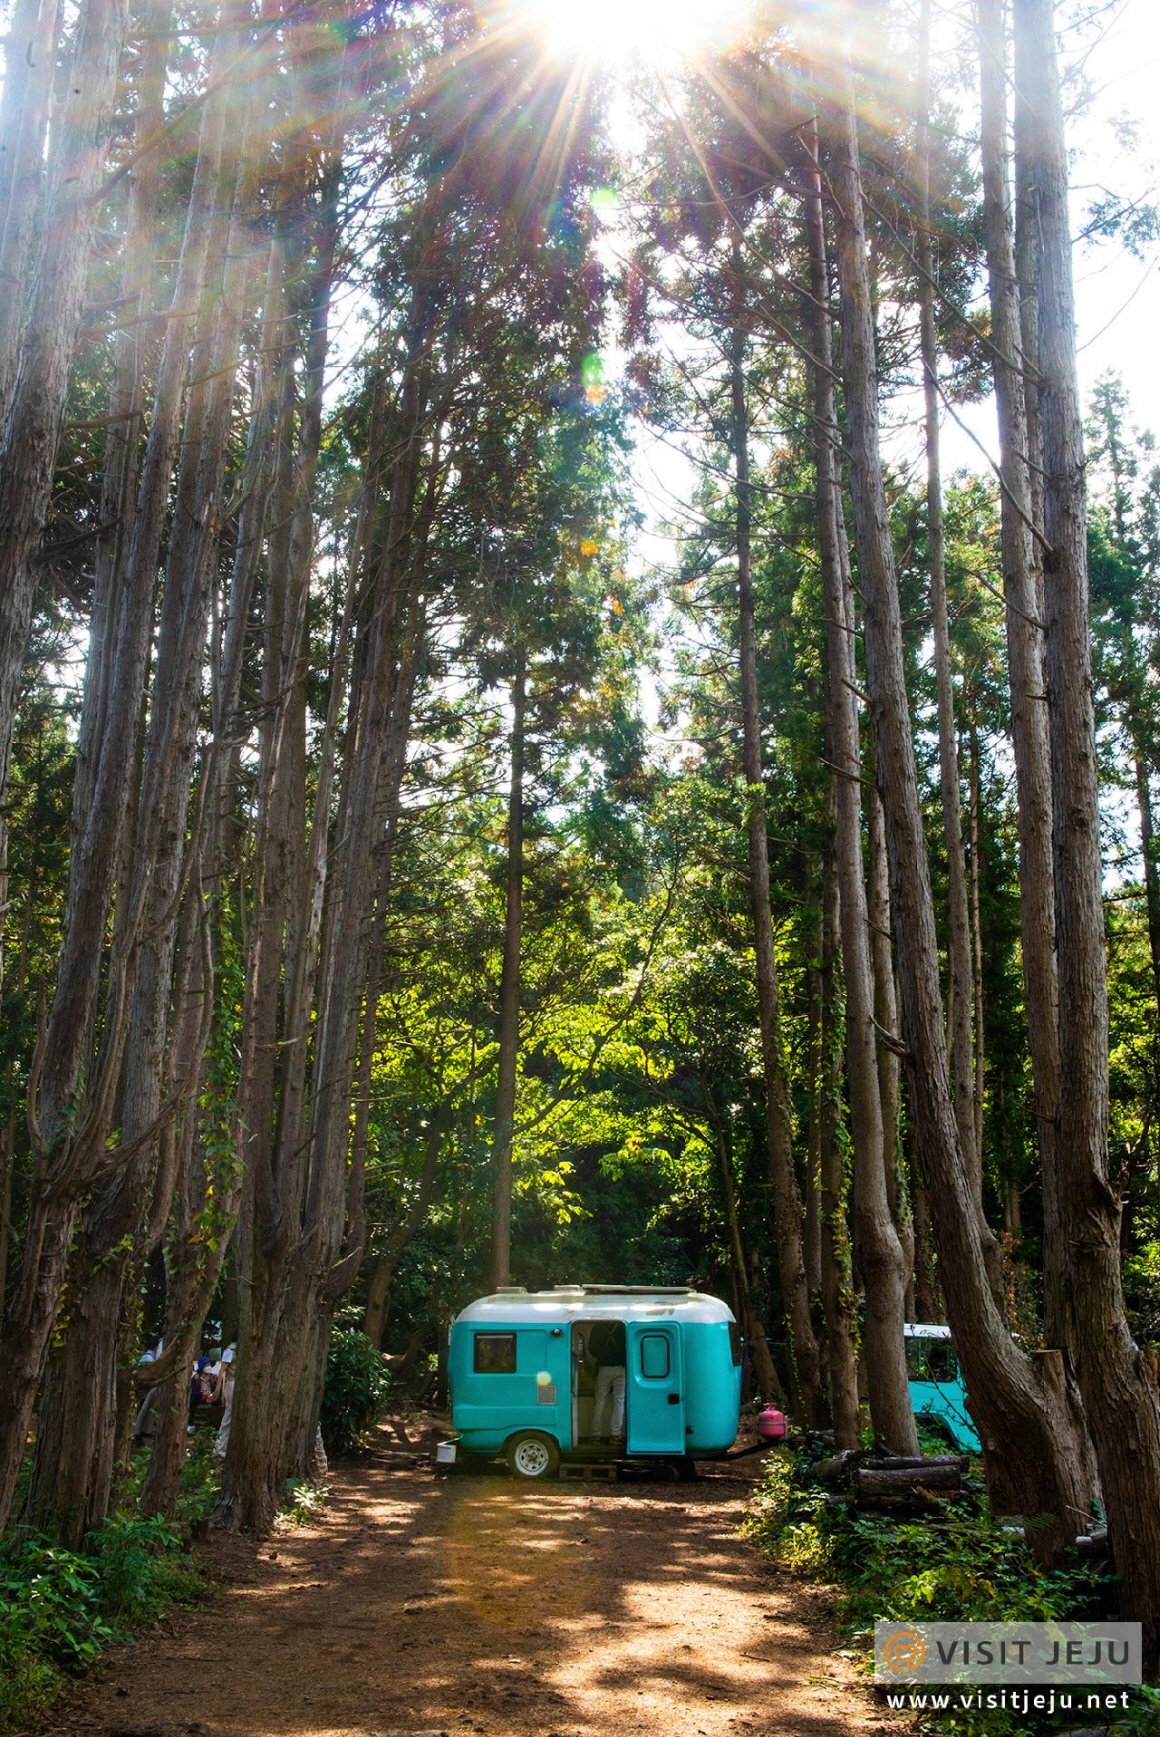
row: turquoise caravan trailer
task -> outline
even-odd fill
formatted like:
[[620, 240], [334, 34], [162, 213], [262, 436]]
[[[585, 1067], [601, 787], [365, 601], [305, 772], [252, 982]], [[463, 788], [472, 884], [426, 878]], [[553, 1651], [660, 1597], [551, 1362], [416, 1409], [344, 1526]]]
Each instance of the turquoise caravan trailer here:
[[506, 1288], [468, 1305], [451, 1325], [448, 1364], [455, 1442], [440, 1445], [439, 1464], [467, 1457], [504, 1455], [513, 1473], [528, 1480], [552, 1477], [563, 1458], [582, 1460], [709, 1457], [729, 1450], [738, 1432], [741, 1378], [741, 1344], [732, 1312], [722, 1301], [687, 1288], [575, 1285], [538, 1292]]
[[917, 1420], [934, 1425], [951, 1439], [960, 1450], [976, 1454], [981, 1452], [981, 1444], [968, 1408], [967, 1397], [949, 1326], [931, 1323], [906, 1323], [903, 1328], [911, 1403]]

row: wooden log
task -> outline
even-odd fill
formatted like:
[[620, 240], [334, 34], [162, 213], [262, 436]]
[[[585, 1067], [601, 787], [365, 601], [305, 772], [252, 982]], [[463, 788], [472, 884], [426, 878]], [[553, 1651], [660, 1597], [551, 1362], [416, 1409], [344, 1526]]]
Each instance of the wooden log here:
[[961, 1472], [957, 1466], [929, 1466], [920, 1470], [916, 1468], [891, 1469], [859, 1468], [854, 1474], [854, 1491], [859, 1498], [864, 1495], [904, 1495], [919, 1489], [938, 1491], [958, 1491], [961, 1485]]
[[[935, 1495], [912, 1491], [904, 1495], [858, 1495], [853, 1507], [860, 1513], [888, 1513], [906, 1517], [916, 1517], [930, 1514], [941, 1509], [941, 1501]], [[948, 1493], [944, 1493], [941, 1499], [945, 1500]]]
[[910, 1470], [921, 1471], [937, 1467], [957, 1467], [964, 1475], [969, 1468], [969, 1456], [960, 1454], [947, 1454], [916, 1457], [890, 1456], [878, 1455], [866, 1458], [861, 1464], [867, 1469], [894, 1471]]

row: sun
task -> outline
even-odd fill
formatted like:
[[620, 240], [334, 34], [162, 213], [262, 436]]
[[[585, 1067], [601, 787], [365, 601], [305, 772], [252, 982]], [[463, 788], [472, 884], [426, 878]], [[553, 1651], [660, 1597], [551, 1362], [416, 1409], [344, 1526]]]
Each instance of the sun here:
[[666, 63], [725, 47], [740, 34], [751, 8], [751, 0], [520, 0], [519, 10], [553, 56], [626, 71], [636, 67], [660, 67]]

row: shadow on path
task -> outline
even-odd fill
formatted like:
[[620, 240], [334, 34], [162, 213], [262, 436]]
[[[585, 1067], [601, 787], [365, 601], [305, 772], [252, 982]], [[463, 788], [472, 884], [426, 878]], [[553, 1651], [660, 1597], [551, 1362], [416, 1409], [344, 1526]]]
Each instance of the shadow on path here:
[[721, 1468], [691, 1487], [655, 1483], [519, 1485], [494, 1475], [439, 1479], [429, 1472], [390, 1472], [373, 1464], [336, 1468], [323, 1521], [260, 1546], [218, 1538], [208, 1547], [223, 1587], [208, 1610], [182, 1616], [119, 1656], [75, 1700], [54, 1731], [137, 1737], [179, 1737], [200, 1725], [208, 1737], [431, 1737], [440, 1732], [505, 1737], [859, 1737], [886, 1730], [881, 1712], [829, 1651], [823, 1594], [777, 1577], [737, 1532], [752, 1481], [741, 1468]]

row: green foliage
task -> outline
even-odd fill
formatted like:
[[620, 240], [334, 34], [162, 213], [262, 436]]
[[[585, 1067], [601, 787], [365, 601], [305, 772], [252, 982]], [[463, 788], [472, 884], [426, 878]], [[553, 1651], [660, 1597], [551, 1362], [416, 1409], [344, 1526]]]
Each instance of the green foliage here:
[[293, 1479], [286, 1482], [277, 1521], [278, 1528], [292, 1528], [306, 1524], [320, 1516], [324, 1509], [330, 1488], [326, 1484]]
[[1160, 1350], [1160, 1240], [1147, 1243], [1136, 1253], [1127, 1258], [1124, 1264], [1124, 1286], [1126, 1310], [1136, 1342]]
[[[1100, 1570], [1076, 1556], [1060, 1569], [1046, 1572], [1035, 1563], [1023, 1538], [970, 1501], [949, 1506], [944, 1517], [910, 1520], [862, 1515], [835, 1503], [811, 1475], [817, 1455], [810, 1452], [773, 1454], [751, 1510], [746, 1530], [781, 1569], [834, 1581], [840, 1588], [836, 1612], [842, 1638], [868, 1643], [875, 1621], [1034, 1621], [1082, 1619], [1099, 1613], [1102, 1589]], [[1045, 1728], [1002, 1711], [939, 1714], [929, 1728], [959, 1737], [1034, 1737]], [[1128, 1728], [1142, 1732], [1156, 1727], [1140, 1724]], [[1151, 1717], [1145, 1705], [1137, 1718]]]
[[100, 1607], [118, 1621], [134, 1627], [155, 1619], [167, 1607], [195, 1599], [204, 1585], [201, 1577], [182, 1548], [180, 1524], [154, 1516], [113, 1514], [92, 1537], [91, 1562], [98, 1578]]
[[37, 1537], [9, 1542], [0, 1553], [0, 1730], [19, 1731], [32, 1712], [49, 1701], [71, 1674], [92, 1664], [107, 1645], [128, 1638], [130, 1630], [155, 1621], [175, 1605], [194, 1602], [204, 1590], [204, 1581], [182, 1547], [181, 1525], [158, 1518], [118, 1512], [89, 1536], [85, 1555], [67, 1551]]
[[349, 1454], [357, 1449], [361, 1435], [382, 1417], [386, 1407], [390, 1378], [381, 1354], [362, 1331], [352, 1326], [336, 1324], [331, 1335], [321, 1413], [321, 1428], [328, 1453]]

